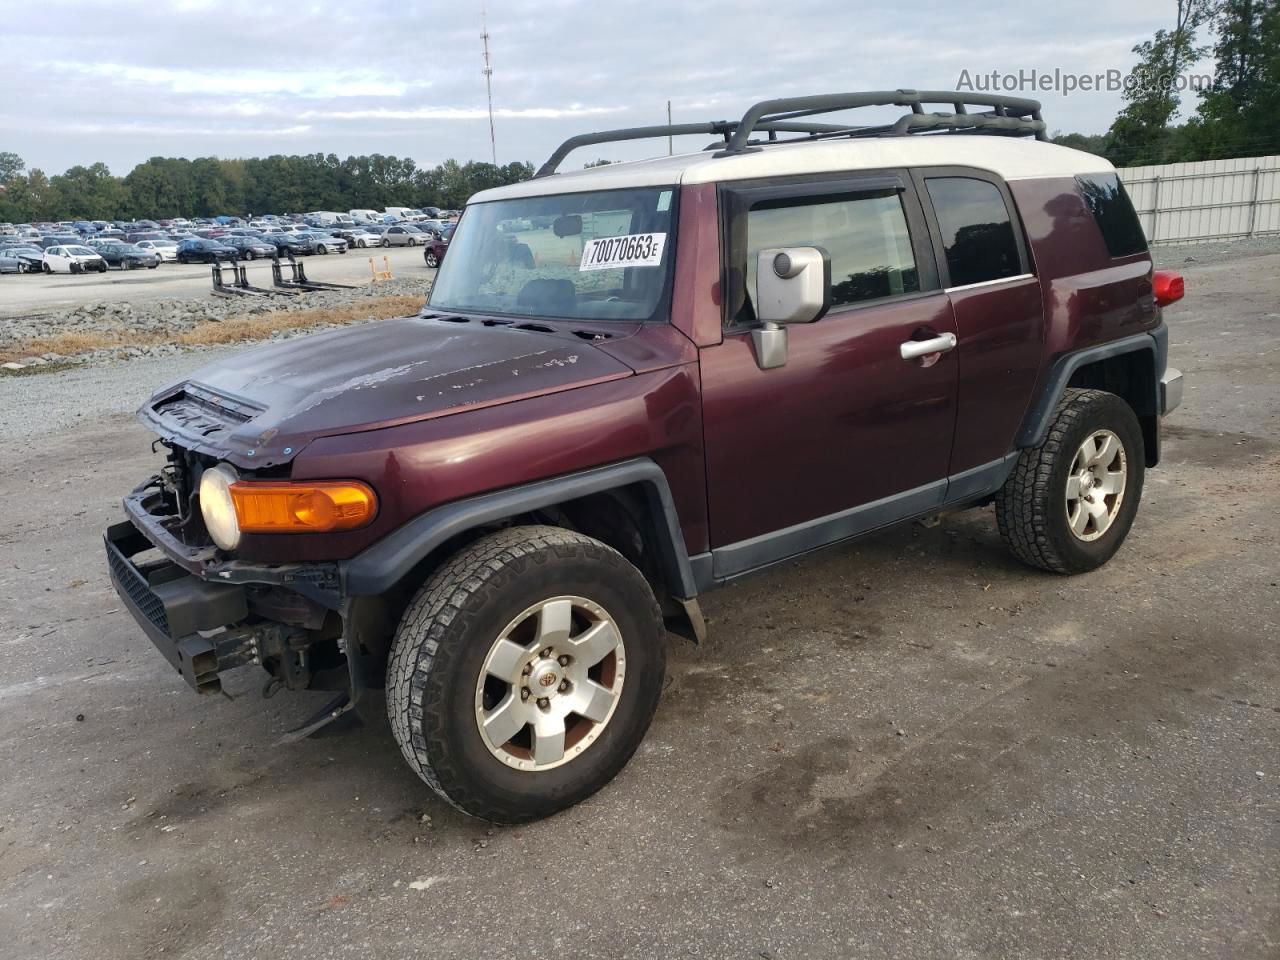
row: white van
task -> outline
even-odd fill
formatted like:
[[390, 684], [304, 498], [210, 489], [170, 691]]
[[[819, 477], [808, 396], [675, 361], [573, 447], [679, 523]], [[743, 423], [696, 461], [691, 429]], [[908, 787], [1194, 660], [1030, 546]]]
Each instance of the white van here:
[[316, 211], [311, 215], [325, 225], [349, 225], [355, 222], [353, 218], [350, 214], [327, 211]]
[[355, 222], [381, 222], [383, 214], [373, 209], [353, 209], [348, 212]]
[[419, 211], [413, 208], [401, 207], [386, 207], [384, 213], [400, 220], [408, 220], [415, 216], [420, 216]]

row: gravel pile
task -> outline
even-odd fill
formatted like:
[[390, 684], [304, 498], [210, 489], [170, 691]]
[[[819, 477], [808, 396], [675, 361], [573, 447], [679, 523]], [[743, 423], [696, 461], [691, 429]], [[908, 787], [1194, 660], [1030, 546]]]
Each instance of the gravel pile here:
[[[10, 351], [23, 342], [69, 333], [135, 333], [149, 339], [159, 335], [178, 335], [202, 324], [272, 312], [350, 306], [368, 298], [394, 296], [421, 296], [424, 303], [432, 282], [424, 278], [401, 278], [346, 290], [309, 291], [295, 297], [209, 297], [201, 300], [167, 299], [141, 303], [95, 301], [73, 308], [32, 315], [0, 319], [0, 350]], [[37, 366], [50, 363], [79, 363], [175, 354], [192, 348], [166, 344], [115, 347], [67, 356], [52, 353], [19, 358], [23, 366]], [[281, 331], [269, 339], [279, 339], [311, 333], [323, 327], [302, 331]]]

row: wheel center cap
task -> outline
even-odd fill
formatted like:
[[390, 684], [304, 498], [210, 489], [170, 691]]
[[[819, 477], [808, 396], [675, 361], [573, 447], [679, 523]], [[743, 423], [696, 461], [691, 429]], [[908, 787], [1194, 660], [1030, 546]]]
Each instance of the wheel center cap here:
[[534, 697], [541, 698], [549, 698], [555, 696], [558, 691], [561, 680], [559, 665], [554, 659], [543, 662], [535, 667], [530, 676], [529, 687]]

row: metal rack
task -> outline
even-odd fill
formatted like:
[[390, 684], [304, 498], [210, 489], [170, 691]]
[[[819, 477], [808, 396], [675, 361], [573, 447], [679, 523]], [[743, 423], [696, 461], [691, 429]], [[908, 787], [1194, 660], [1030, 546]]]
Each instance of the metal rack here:
[[[740, 120], [636, 127], [578, 135], [563, 142], [537, 172], [535, 178], [552, 175], [571, 152], [587, 145], [654, 138], [703, 134], [722, 137], [722, 142], [710, 145], [718, 158], [755, 151], [770, 145], [827, 139], [901, 136], [917, 134], [979, 133], [1003, 136], [1032, 136], [1041, 142], [1048, 139], [1039, 101], [1014, 97], [946, 91], [891, 91], [857, 92], [765, 100], [750, 107]], [[856, 126], [815, 122], [804, 118], [846, 110], [875, 106], [901, 106], [911, 110], [890, 124]], [[925, 105], [949, 105], [952, 112], [927, 112]], [[756, 132], [766, 134], [766, 139], [751, 139]], [[969, 107], [988, 108], [975, 113]], [[798, 136], [779, 138], [779, 133]]]

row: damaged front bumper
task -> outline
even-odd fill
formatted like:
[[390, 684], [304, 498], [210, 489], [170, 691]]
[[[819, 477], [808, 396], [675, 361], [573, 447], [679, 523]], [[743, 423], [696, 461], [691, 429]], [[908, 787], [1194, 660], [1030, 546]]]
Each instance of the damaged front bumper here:
[[197, 693], [215, 693], [221, 690], [219, 674], [242, 664], [272, 662], [288, 684], [312, 638], [300, 624], [280, 622], [255, 611], [255, 591], [280, 588], [300, 595], [311, 610], [338, 610], [340, 603], [337, 569], [331, 565], [261, 564], [219, 559], [215, 548], [189, 546], [167, 529], [165, 516], [154, 511], [162, 496], [154, 478], [125, 498], [126, 521], [109, 526], [103, 537], [112, 583], [125, 606], [157, 648]]

